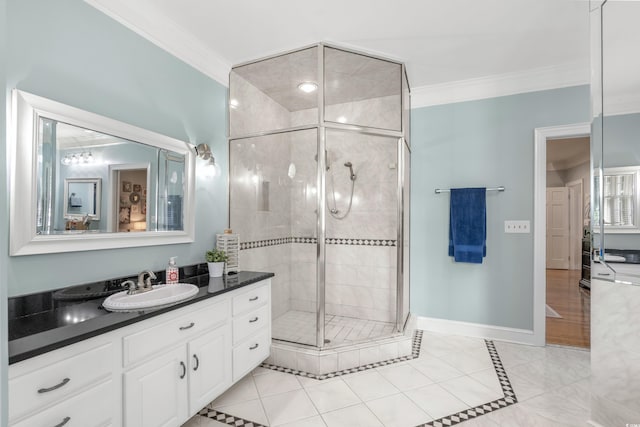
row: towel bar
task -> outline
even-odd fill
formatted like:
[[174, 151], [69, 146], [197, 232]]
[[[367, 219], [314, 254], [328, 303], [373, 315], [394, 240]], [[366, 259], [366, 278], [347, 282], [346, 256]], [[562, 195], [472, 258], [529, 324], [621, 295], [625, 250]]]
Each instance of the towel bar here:
[[[497, 191], [501, 192], [505, 191], [505, 187], [503, 186], [498, 186], [500, 187], [486, 188], [487, 191]], [[451, 191], [451, 189], [435, 189], [435, 193], [438, 194], [447, 192], [447, 193]]]

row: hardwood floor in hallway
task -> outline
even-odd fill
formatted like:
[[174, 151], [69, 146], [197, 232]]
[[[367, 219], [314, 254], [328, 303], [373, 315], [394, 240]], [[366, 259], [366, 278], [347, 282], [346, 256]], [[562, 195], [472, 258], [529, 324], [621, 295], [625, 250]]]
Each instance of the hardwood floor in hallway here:
[[547, 269], [546, 274], [546, 304], [555, 310], [563, 318], [546, 317], [546, 344], [558, 344], [586, 348], [590, 348], [590, 292], [578, 286], [581, 274], [580, 270], [555, 270]]

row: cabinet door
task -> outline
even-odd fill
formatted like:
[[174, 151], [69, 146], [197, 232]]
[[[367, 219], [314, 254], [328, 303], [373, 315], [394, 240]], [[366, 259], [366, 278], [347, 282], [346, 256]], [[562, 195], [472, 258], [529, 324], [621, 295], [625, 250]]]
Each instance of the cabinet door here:
[[190, 414], [194, 414], [213, 400], [230, 386], [232, 381], [232, 362], [231, 325], [224, 325], [188, 343], [189, 350], [190, 388], [189, 392], [190, 406]]
[[181, 425], [188, 417], [188, 406], [187, 399], [189, 370], [186, 364], [185, 355], [185, 346], [181, 345], [175, 349], [158, 357], [151, 358], [142, 365], [125, 373], [124, 378], [124, 413], [125, 427], [173, 427]]

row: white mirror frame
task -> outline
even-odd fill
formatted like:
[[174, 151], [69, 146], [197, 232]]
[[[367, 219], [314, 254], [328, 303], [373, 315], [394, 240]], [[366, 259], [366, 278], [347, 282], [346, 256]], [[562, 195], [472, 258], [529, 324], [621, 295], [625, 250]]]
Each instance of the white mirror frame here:
[[[12, 103], [9, 113], [9, 124], [8, 153], [10, 170], [10, 256], [109, 249], [187, 243], [193, 242], [195, 234], [195, 153], [190, 144], [179, 140], [38, 96], [15, 89], [12, 92]], [[50, 235], [36, 235], [37, 180], [36, 182], [38, 122], [41, 117], [47, 118], [103, 133], [175, 152], [185, 156], [185, 174], [186, 178], [183, 215], [184, 231], [148, 231], [132, 233], [85, 233]]]

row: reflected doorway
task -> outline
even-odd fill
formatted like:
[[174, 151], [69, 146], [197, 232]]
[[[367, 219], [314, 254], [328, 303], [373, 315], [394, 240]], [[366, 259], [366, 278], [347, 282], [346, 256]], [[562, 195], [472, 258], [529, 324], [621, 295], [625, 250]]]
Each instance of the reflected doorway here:
[[149, 164], [125, 164], [123, 165], [111, 165], [110, 170], [111, 194], [112, 194], [108, 225], [111, 232], [139, 232], [149, 230], [148, 203], [147, 199], [149, 186]]

